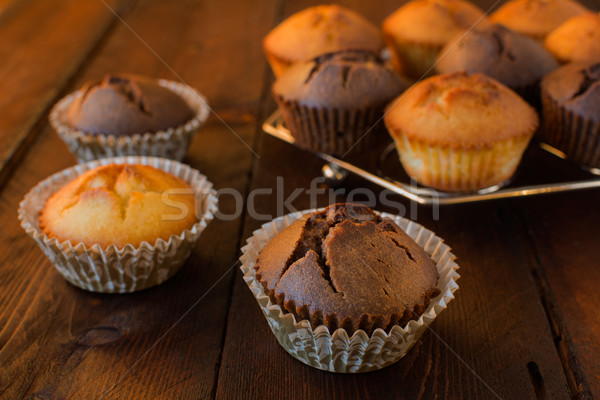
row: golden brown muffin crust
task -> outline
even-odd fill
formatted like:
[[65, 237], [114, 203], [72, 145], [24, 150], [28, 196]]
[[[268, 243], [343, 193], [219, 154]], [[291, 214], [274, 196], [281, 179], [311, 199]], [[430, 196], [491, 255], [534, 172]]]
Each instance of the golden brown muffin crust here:
[[324, 323], [331, 332], [342, 326], [350, 334], [360, 328], [370, 334], [377, 328], [388, 329], [397, 324], [403, 325], [412, 319], [418, 319], [427, 306], [431, 298], [440, 293], [437, 287], [438, 273], [432, 260], [412, 239], [390, 220], [382, 219], [365, 206], [350, 204], [335, 204], [320, 212], [311, 213], [292, 224], [267, 244], [260, 254], [256, 266], [257, 276], [272, 300], [299, 319], [309, 319], [313, 327]]
[[600, 14], [590, 12], [571, 18], [550, 33], [546, 38], [544, 45], [558, 60], [564, 63], [573, 62], [578, 62], [595, 59], [600, 59]]
[[399, 140], [403, 135], [427, 143], [450, 147], [473, 148], [489, 147], [497, 142], [524, 135], [532, 135], [538, 124], [538, 117], [534, 109], [515, 93], [500, 83], [482, 74], [469, 74], [462, 72], [439, 75], [429, 78], [411, 87], [391, 103], [385, 117], [385, 123], [391, 135]]
[[377, 27], [355, 12], [339, 5], [332, 4], [310, 7], [291, 16], [276, 27], [264, 38], [263, 45], [266, 53], [277, 59], [289, 62], [305, 61], [322, 54], [347, 49], [363, 49], [378, 52], [383, 46], [383, 41]]
[[[158, 238], [168, 240], [171, 235], [179, 235], [186, 229], [191, 228], [197, 219], [195, 215], [195, 198], [192, 190], [186, 182], [164, 171], [146, 165], [107, 165], [88, 171], [66, 185], [50, 197], [40, 215], [40, 226], [44, 233], [61, 241], [70, 240], [73, 245], [82, 242], [89, 247], [98, 243], [103, 249], [112, 244], [120, 248], [128, 244], [137, 247], [144, 241], [154, 244]], [[187, 210], [187, 214], [177, 217], [182, 212], [172, 205], [173, 201], [182, 204]], [[170, 189], [176, 189], [179, 193], [169, 194], [164, 200], [163, 193]]]
[[413, 0], [401, 7], [383, 21], [383, 30], [386, 36], [402, 38], [403, 41], [408, 41], [436, 46], [443, 46], [458, 33], [462, 30], [472, 28], [475, 24], [480, 28], [487, 26], [488, 22], [481, 9], [469, 2], [460, 0]]
[[570, 18], [584, 13], [588, 11], [585, 7], [576, 1], [572, 0], [511, 0], [504, 4], [490, 16], [490, 20], [501, 24], [517, 32], [528, 35], [540, 40], [561, 24]]

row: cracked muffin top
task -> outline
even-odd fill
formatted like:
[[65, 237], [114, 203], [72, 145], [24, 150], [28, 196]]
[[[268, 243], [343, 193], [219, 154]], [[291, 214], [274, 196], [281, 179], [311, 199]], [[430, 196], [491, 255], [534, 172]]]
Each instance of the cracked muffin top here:
[[393, 102], [384, 118], [388, 131], [398, 142], [406, 137], [429, 144], [455, 148], [489, 148], [501, 141], [527, 136], [531, 137], [538, 125], [538, 116], [534, 109], [512, 90], [497, 81], [482, 74], [468, 74], [463, 71], [433, 76], [414, 85], [405, 92], [398, 100]]
[[366, 206], [351, 204], [334, 204], [322, 211], [308, 214], [295, 222], [280, 233], [263, 248], [255, 265], [257, 277], [273, 302], [278, 304], [286, 311], [294, 314], [297, 320], [309, 320], [313, 328], [324, 323], [332, 334], [337, 328], [344, 328], [350, 336], [359, 328], [370, 334], [378, 327], [387, 331], [395, 325], [403, 326], [410, 320], [419, 318], [432, 298], [439, 294], [437, 283], [439, 277], [435, 264], [422, 248], [389, 219], [383, 219]]
[[441, 51], [436, 66], [437, 73], [449, 73], [463, 71], [470, 73], [482, 73], [514, 89], [522, 88], [537, 83], [544, 76], [556, 68], [558, 64], [552, 55], [539, 43], [530, 37], [516, 33], [498, 24], [494, 24], [486, 27], [473, 29], [467, 34], [463, 31], [447, 44]]
[[40, 215], [40, 227], [44, 233], [61, 241], [70, 240], [73, 246], [82, 241], [88, 248], [98, 243], [103, 249], [113, 244], [120, 248], [128, 244], [137, 247], [144, 241], [154, 244], [159, 237], [167, 241], [172, 234], [178, 235], [186, 229], [191, 228], [197, 220], [195, 216], [195, 198], [192, 188], [184, 181], [168, 173], [150, 166], [140, 165], [106, 165], [86, 172], [66, 185], [50, 197]]
[[570, 63], [552, 72], [543, 79], [541, 85], [543, 96], [551, 99], [562, 107], [580, 116], [600, 123], [600, 113], [598, 113], [598, 104], [600, 104], [600, 61], [590, 61], [592, 62]]
[[182, 125], [194, 117], [194, 113], [184, 99], [172, 91], [160, 85], [152, 79], [130, 75], [109, 75], [102, 80], [87, 82], [81, 90], [80, 94], [69, 107], [66, 114], [66, 121], [72, 127], [87, 133], [120, 136], [162, 131]]
[[347, 50], [321, 55], [308, 62], [295, 64], [279, 77], [273, 86], [273, 93], [278, 101], [295, 101], [303, 106], [360, 109], [373, 106], [383, 106], [406, 88], [407, 84], [375, 54], [369, 51], [357, 50]]

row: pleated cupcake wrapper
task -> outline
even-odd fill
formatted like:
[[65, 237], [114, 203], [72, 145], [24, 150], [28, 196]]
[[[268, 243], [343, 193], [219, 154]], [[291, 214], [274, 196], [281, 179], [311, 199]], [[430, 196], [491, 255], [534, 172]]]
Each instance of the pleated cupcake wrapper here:
[[540, 139], [559, 150], [565, 153], [567, 158], [581, 165], [594, 168], [600, 168], [600, 122], [595, 122], [590, 119], [586, 119], [570, 111], [563, 107], [546, 93], [542, 92], [543, 114], [544, 127], [540, 132]]
[[495, 143], [491, 148], [457, 149], [446, 146], [438, 146], [415, 140], [411, 140], [405, 135], [396, 138], [396, 146], [402, 165], [407, 173], [420, 184], [444, 191], [463, 192], [472, 192], [503, 184], [511, 178], [519, 164], [522, 156], [534, 132], [529, 135], [523, 135], [516, 138]]
[[[77, 287], [94, 292], [121, 293], [137, 291], [160, 284], [176, 273], [188, 257], [197, 240], [218, 209], [216, 193], [211, 182], [196, 170], [178, 162], [162, 158], [129, 156], [99, 160], [78, 165], [54, 174], [31, 189], [21, 202], [18, 214], [21, 225], [27, 234], [31, 236], [65, 279]], [[140, 164], [149, 165], [170, 173], [187, 182], [193, 189], [196, 199], [196, 214], [199, 218], [198, 222], [178, 235], [173, 235], [167, 240], [159, 239], [153, 244], [144, 241], [138, 248], [128, 245], [121, 249], [114, 246], [103, 249], [98, 245], [87, 247], [82, 243], [60, 242], [42, 232], [39, 225], [39, 215], [49, 197], [66, 184], [85, 172], [98, 166], [110, 164]]]
[[387, 333], [381, 329], [376, 329], [370, 337], [364, 330], [357, 330], [350, 338], [342, 327], [331, 334], [325, 325], [320, 325], [313, 330], [308, 320], [296, 321], [295, 315], [283, 311], [279, 305], [273, 303], [256, 277], [255, 263], [261, 249], [280, 232], [303, 215], [317, 210], [306, 210], [277, 218], [255, 231], [242, 249], [241, 266], [243, 277], [257, 301], [279, 343], [289, 354], [306, 364], [319, 369], [333, 372], [350, 373], [373, 371], [393, 364], [405, 355], [419, 339], [431, 323], [454, 297], [453, 293], [458, 289], [457, 281], [460, 276], [457, 272], [458, 266], [454, 261], [455, 257], [442, 239], [420, 225], [404, 218], [381, 212], [381, 216], [391, 218], [429, 254], [435, 263], [440, 276], [438, 284], [441, 294], [433, 299], [419, 319], [410, 321], [405, 327], [395, 326]]
[[512, 89], [538, 111], [540, 111], [541, 107], [540, 90], [539, 81], [534, 83], [514, 88]]
[[407, 41], [394, 37], [386, 33], [385, 38], [391, 53], [392, 63], [393, 67], [398, 73], [407, 75], [414, 79], [418, 79], [429, 76], [435, 73], [433, 66], [443, 46]]
[[344, 155], [347, 151], [358, 152], [369, 149], [377, 135], [378, 124], [383, 123], [379, 120], [383, 113], [383, 106], [351, 110], [331, 108], [314, 108], [303, 106], [297, 102], [278, 99], [282, 114], [287, 126], [295, 140], [295, 144], [302, 148], [310, 150], [339, 156]]
[[195, 116], [184, 124], [165, 131], [151, 132], [139, 134], [118, 136], [112, 135], [94, 134], [75, 129], [68, 124], [66, 120], [67, 109], [81, 94], [80, 90], [66, 96], [53, 107], [49, 117], [51, 124], [61, 138], [80, 162], [85, 162], [105, 158], [134, 155], [141, 156], [152, 156], [178, 160], [182, 160], [186, 154], [191, 140], [207, 119], [209, 112], [207, 100], [195, 90], [184, 84], [166, 80], [158, 80], [159, 84], [182, 97], [194, 112]]

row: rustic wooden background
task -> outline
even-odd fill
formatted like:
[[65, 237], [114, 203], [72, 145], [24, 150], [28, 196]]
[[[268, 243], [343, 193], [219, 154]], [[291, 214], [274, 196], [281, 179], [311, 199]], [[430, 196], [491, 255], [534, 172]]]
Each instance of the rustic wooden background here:
[[[427, 207], [416, 207], [416, 220], [445, 238], [459, 258], [461, 287], [455, 300], [409, 354], [398, 363], [378, 372], [356, 375], [331, 374], [307, 367], [289, 356], [277, 343], [236, 266], [240, 246], [261, 223], [244, 213], [236, 220], [211, 222], [185, 267], [172, 279], [161, 286], [135, 294], [107, 295], [88, 293], [66, 283], [20, 227], [15, 214], [20, 200], [38, 181], [77, 162], [47, 123], [48, 111], [57, 100], [87, 80], [112, 72], [126, 72], [183, 81], [203, 92], [226, 125], [213, 115], [192, 144], [186, 162], [203, 172], [219, 188], [233, 188], [245, 195], [255, 188], [276, 188], [278, 176], [284, 177], [285, 196], [320, 175], [321, 162], [313, 156], [262, 133], [261, 122], [276, 108], [270, 96], [272, 76], [261, 51], [261, 40], [269, 30], [288, 15], [318, 2], [306, 0], [203, 1], [115, 0], [0, 0], [0, 355], [0, 398], [5, 399], [145, 399], [322, 398], [555, 399], [600, 397], [600, 262], [597, 253], [600, 240], [600, 190], [441, 208], [438, 221]], [[338, 1], [378, 24], [405, 1]], [[276, 215], [276, 195], [257, 197], [256, 211]], [[379, 193], [379, 189], [358, 178], [350, 176], [345, 189], [365, 187]], [[233, 212], [237, 205], [230, 195], [219, 199], [222, 212]], [[301, 195], [292, 203], [298, 210], [309, 206], [308, 196]], [[485, 10], [497, 6], [492, 0], [476, 1]], [[600, 10], [599, 0], [585, 0], [590, 9]]]

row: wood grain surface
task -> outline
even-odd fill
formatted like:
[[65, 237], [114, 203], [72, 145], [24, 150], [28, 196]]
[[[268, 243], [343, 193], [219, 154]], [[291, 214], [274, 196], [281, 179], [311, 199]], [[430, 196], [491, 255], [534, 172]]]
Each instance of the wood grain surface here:
[[[600, 397], [600, 325], [598, 315], [600, 267], [595, 251], [600, 238], [597, 191], [448, 207], [435, 211], [387, 194], [396, 204], [395, 210], [377, 199], [372, 205], [377, 209], [403, 214], [441, 235], [457, 254], [461, 277], [456, 298], [409, 353], [395, 365], [369, 374], [345, 375], [322, 372], [301, 364], [280, 348], [238, 269], [239, 249], [254, 230], [270, 218], [289, 212], [279, 201], [301, 189], [288, 206], [298, 209], [326, 205], [335, 200], [371, 201], [360, 189], [367, 189], [379, 197], [381, 189], [351, 175], [341, 189], [318, 185], [323, 191], [313, 205], [306, 191], [323, 164], [314, 156], [262, 133], [261, 122], [276, 108], [269, 92], [273, 77], [262, 54], [261, 40], [274, 25], [290, 14], [318, 2], [310, 0], [203, 1], [47, 0], [0, 1], [0, 75], [13, 78], [0, 80], [0, 308], [0, 399], [196, 399], [345, 398], [402, 399], [588, 399]], [[235, 189], [241, 196], [220, 195], [220, 212], [235, 217], [212, 221], [187, 262], [176, 276], [159, 287], [128, 295], [105, 295], [86, 292], [67, 284], [19, 225], [15, 211], [26, 192], [40, 180], [77, 162], [47, 123], [47, 113], [55, 101], [89, 80], [116, 72], [134, 73], [185, 82], [206, 95], [214, 112], [193, 142], [185, 162], [205, 173], [218, 189]], [[395, 0], [369, 1], [339, 1], [378, 24], [402, 3]], [[375, 150], [349, 159], [374, 169]], [[253, 189], [271, 189], [247, 202], [247, 196]], [[477, 1], [485, 10], [499, 6], [494, 0]], [[583, 3], [598, 11], [599, 1], [588, 0]], [[256, 212], [271, 217], [256, 218]]]
[[600, 261], [595, 254], [600, 240], [600, 215], [593, 210], [600, 198], [597, 190], [582, 196], [570, 196], [562, 195], [550, 197], [542, 203], [519, 201], [515, 209], [522, 219], [536, 257], [534, 261], [534, 272], [552, 322], [556, 343], [563, 359], [568, 365], [567, 376], [577, 388], [577, 392], [583, 396], [600, 395], [600, 342], [598, 334], [600, 330], [600, 314], [592, 305], [597, 304], [600, 299], [597, 284], [600, 280]]
[[[22, 146], [31, 139], [32, 131], [37, 123], [45, 122], [43, 117], [70, 79], [93, 53], [114, 25], [116, 17], [101, 1], [79, 1], [69, 0], [41, 1], [23, 0], [25, 1], [7, 3], [0, 11], [0, 74], [3, 78], [0, 83], [0, 115], [0, 172], [1, 182], [19, 161]], [[106, 4], [118, 13], [124, 12], [130, 8], [130, 0], [107, 0]]]

